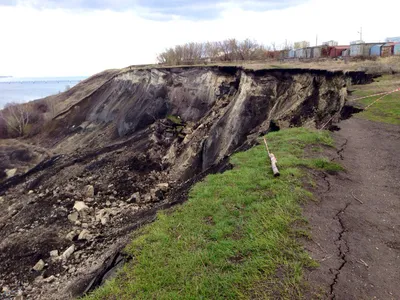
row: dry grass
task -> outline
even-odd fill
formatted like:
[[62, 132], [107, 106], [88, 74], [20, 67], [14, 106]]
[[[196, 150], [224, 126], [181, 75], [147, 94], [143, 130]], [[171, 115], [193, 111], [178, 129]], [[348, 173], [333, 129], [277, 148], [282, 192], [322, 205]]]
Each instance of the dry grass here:
[[283, 61], [279, 60], [257, 61], [247, 61], [225, 62], [218, 62], [206, 64], [192, 65], [181, 65], [177, 66], [161, 65], [131, 66], [130, 69], [145, 68], [167, 68], [180, 67], [211, 66], [239, 66], [244, 68], [253, 70], [268, 69], [275, 69], [279, 68], [286, 69], [292, 68], [317, 69], [321, 69], [333, 71], [364, 71], [368, 73], [379, 74], [385, 74], [400, 73], [400, 56], [393, 56], [391, 57], [371, 59], [370, 60], [352, 59], [347, 63], [343, 60], [325, 59], [317, 60], [289, 60]]

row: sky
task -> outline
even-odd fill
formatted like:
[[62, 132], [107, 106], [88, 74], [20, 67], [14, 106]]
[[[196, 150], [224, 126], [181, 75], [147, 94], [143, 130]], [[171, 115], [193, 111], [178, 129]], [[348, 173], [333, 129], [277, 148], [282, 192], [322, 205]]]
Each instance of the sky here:
[[319, 43], [330, 40], [337, 40], [341, 45], [359, 39], [360, 26], [363, 28], [363, 39], [368, 42], [384, 41], [385, 37], [400, 36], [400, 28], [398, 24], [398, 11], [400, 11], [400, 1], [392, 0], [369, 1], [361, 0], [209, 0], [74, 0], [0, 0], [0, 76], [10, 75], [16, 77], [69, 76], [89, 76], [106, 69], [121, 68], [135, 64], [156, 63], [156, 55], [168, 47], [188, 42], [217, 41], [230, 38], [243, 39], [250, 38], [266, 45], [273, 43], [279, 46], [285, 43], [306, 40], [315, 46], [317, 34]]

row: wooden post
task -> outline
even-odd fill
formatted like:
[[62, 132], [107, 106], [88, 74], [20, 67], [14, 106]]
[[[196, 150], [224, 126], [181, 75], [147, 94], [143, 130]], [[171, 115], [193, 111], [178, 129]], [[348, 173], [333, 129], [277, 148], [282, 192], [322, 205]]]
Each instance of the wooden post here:
[[280, 175], [280, 173], [278, 169], [276, 163], [277, 165], [277, 160], [273, 153], [270, 153], [269, 155], [271, 162], [272, 169], [275, 177], [281, 176]]
[[274, 154], [272, 153], [270, 153], [267, 142], [264, 136], [264, 141], [266, 148], [267, 151], [271, 162], [271, 166], [273, 171], [274, 177], [276, 177], [280, 176], [280, 173], [277, 167], [277, 160]]

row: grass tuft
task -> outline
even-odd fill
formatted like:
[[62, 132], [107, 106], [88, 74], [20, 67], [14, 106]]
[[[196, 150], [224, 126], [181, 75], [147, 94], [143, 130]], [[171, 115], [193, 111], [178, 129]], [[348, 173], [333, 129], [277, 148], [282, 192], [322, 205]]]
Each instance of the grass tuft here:
[[298, 241], [298, 237], [308, 237], [309, 233], [303, 228], [293, 226], [293, 224], [305, 224], [300, 204], [313, 196], [302, 185], [305, 174], [305, 167], [326, 170], [340, 170], [341, 168], [323, 158], [306, 158], [304, 148], [308, 145], [333, 145], [329, 133], [301, 128], [295, 128], [272, 133], [266, 136], [271, 149], [277, 157], [281, 173], [279, 178], [274, 179], [263, 144], [244, 152], [236, 154], [230, 159], [235, 168], [222, 174], [209, 175], [205, 180], [196, 184], [191, 190], [188, 201], [175, 209], [172, 213], [160, 212], [156, 221], [141, 229], [125, 251], [134, 257], [131, 263], [126, 264], [116, 279], [110, 281], [85, 299], [187, 299], [284, 298], [293, 299], [302, 297], [303, 269], [317, 266]]

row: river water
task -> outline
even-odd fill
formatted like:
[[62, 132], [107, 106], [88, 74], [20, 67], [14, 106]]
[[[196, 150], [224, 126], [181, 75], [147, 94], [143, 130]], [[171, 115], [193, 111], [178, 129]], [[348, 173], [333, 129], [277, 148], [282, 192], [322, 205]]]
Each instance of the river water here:
[[46, 77], [38, 78], [30, 77], [20, 78], [16, 77], [4, 78], [0, 78], [0, 108], [4, 107], [5, 104], [15, 102], [20, 103], [41, 98], [62, 92], [69, 88], [71, 88], [82, 80], [86, 79], [88, 77], [81, 77]]

